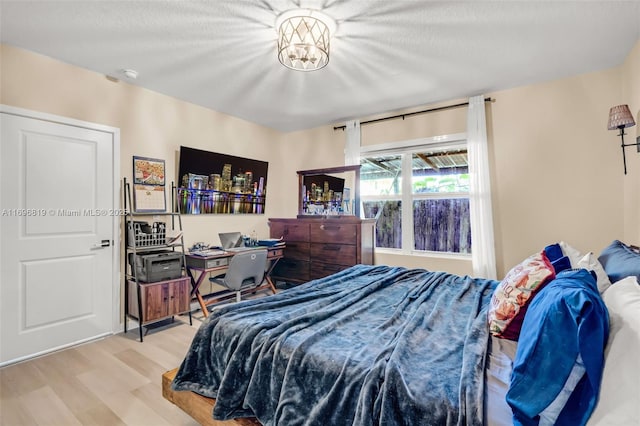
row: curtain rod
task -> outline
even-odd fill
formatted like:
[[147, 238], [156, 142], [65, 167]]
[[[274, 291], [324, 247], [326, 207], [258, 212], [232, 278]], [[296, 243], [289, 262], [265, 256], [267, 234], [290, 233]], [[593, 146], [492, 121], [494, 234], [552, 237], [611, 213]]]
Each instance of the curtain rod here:
[[[452, 105], [444, 106], [418, 111], [402, 114], [386, 117], [365, 121], [360, 123], [360, 126], [373, 123], [383, 121], [400, 118], [404, 120], [406, 116], [407, 117], [414, 115], [451, 109], [466, 106], [470, 104], [467, 102]], [[346, 124], [341, 126], [334, 126], [334, 131], [339, 129], [346, 130]], [[484, 99], [485, 102], [492, 102], [495, 100], [489, 97]]]

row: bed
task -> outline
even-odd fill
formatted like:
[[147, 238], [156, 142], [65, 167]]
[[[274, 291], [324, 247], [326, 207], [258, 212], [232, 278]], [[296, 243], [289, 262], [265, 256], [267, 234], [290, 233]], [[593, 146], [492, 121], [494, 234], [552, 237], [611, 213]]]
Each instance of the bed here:
[[[510, 274], [501, 282], [416, 269], [358, 265], [321, 280], [313, 281], [272, 296], [217, 308], [199, 329], [179, 370], [164, 374], [163, 394], [204, 424], [255, 424], [272, 425], [397, 424], [418, 425], [441, 424], [543, 424], [546, 420], [562, 424], [584, 424], [594, 411], [600, 418], [598, 399], [600, 384], [607, 385], [604, 355], [609, 333], [609, 316], [594, 272], [579, 267], [579, 258], [565, 272], [540, 253], [532, 270], [530, 258], [511, 270], [521, 278], [524, 269], [530, 282], [539, 281], [524, 297], [529, 298], [519, 323], [517, 341], [500, 336], [490, 319], [497, 314], [503, 319], [504, 305], [495, 300]], [[556, 389], [544, 398], [526, 389]], [[535, 274], [546, 268], [552, 273], [542, 280]], [[549, 362], [563, 367], [547, 375]], [[560, 312], [563, 324], [548, 320]], [[559, 344], [567, 346], [566, 350], [556, 350]], [[582, 364], [576, 377], [577, 360]]]

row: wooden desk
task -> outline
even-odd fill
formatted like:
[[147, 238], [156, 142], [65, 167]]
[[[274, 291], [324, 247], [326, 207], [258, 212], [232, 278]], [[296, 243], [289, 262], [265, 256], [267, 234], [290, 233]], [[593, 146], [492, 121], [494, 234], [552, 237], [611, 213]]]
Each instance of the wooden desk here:
[[[204, 299], [199, 290], [202, 283], [209, 273], [214, 272], [216, 276], [224, 274], [227, 271], [230, 259], [238, 252], [225, 251], [220, 253], [206, 256], [186, 254], [186, 267], [187, 273], [191, 279], [192, 288], [191, 297], [196, 298], [202, 310], [204, 316], [207, 317], [209, 313], [206, 307], [207, 306], [229, 297], [233, 292], [225, 290], [215, 293], [210, 298]], [[271, 278], [271, 274], [276, 264], [284, 255], [284, 246], [276, 247], [258, 247], [268, 249], [265, 277], [266, 283], [255, 287], [248, 288], [245, 292], [253, 292], [268, 288], [275, 294], [276, 288]]]

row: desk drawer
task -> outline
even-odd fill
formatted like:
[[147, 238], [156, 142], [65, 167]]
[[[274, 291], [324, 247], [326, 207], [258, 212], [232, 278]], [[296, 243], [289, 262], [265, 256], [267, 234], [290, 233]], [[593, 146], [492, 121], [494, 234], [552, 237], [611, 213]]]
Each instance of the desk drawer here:
[[270, 259], [278, 257], [282, 257], [284, 253], [284, 250], [282, 249], [272, 249], [268, 251], [268, 253], [267, 258]]
[[[330, 223], [328, 220], [327, 222], [315, 224], [311, 224], [310, 235], [312, 242], [319, 242], [343, 244], [350, 244], [355, 245], [357, 242], [357, 225], [353, 224]], [[340, 221], [336, 218], [336, 222]]]
[[311, 260], [322, 260], [323, 262], [336, 263], [334, 264], [353, 266], [356, 262], [356, 245], [336, 244], [329, 243], [319, 244], [312, 243], [310, 248]]
[[229, 261], [229, 257], [209, 258], [203, 258], [192, 256], [186, 256], [186, 264], [188, 268], [206, 269], [220, 267], [224, 267], [228, 265]]

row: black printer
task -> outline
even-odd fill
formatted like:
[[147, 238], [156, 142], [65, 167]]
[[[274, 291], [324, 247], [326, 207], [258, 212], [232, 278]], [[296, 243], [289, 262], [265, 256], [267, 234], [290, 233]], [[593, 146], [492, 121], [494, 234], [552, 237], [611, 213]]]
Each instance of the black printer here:
[[174, 251], [169, 250], [165, 251], [158, 251], [146, 254], [139, 254], [129, 253], [129, 263], [133, 272], [134, 270], [138, 280], [142, 282], [154, 282], [180, 278], [182, 275], [182, 263], [183, 253]]

